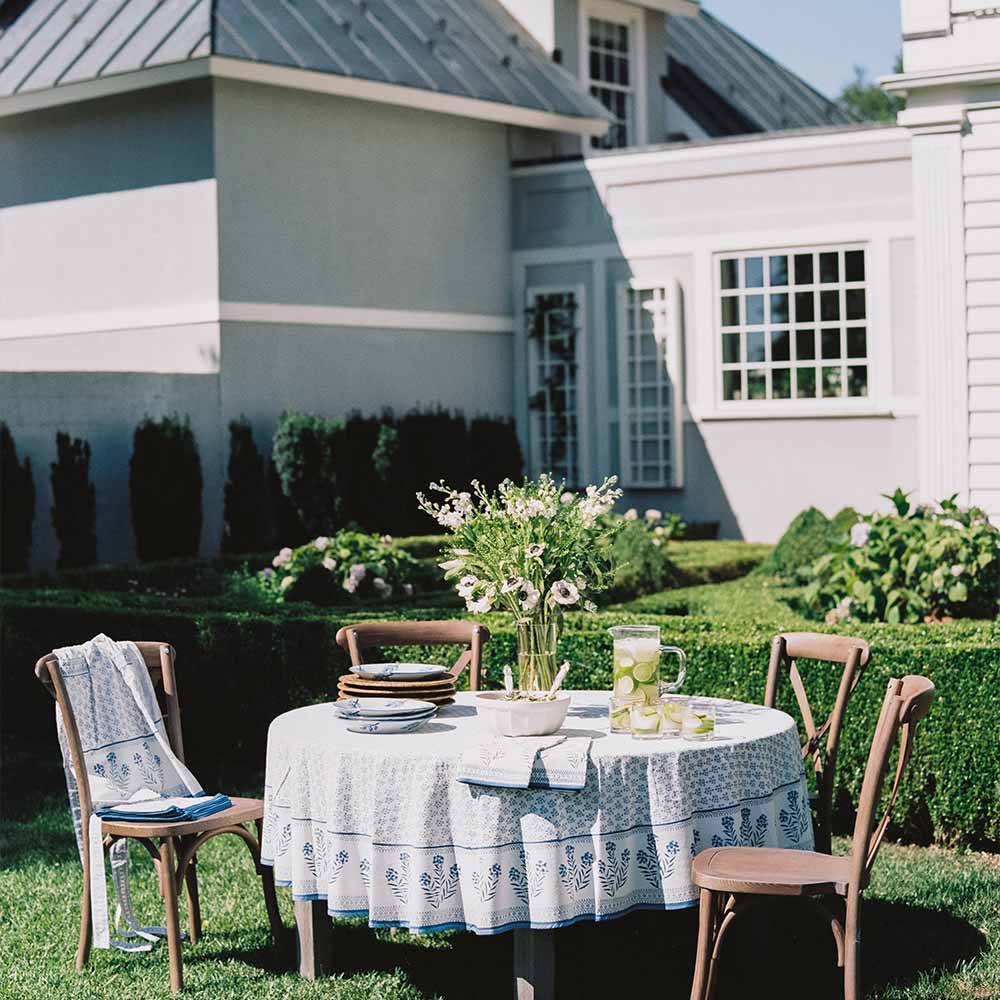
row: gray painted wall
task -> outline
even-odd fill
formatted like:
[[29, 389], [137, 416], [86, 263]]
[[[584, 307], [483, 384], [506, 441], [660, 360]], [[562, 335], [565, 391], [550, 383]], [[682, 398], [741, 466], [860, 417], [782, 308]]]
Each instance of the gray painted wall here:
[[189, 414], [200, 452], [203, 480], [203, 525], [200, 548], [203, 554], [216, 553], [221, 535], [221, 516], [225, 461], [220, 416], [218, 376], [212, 375], [96, 373], [0, 373], [0, 418], [10, 425], [20, 457], [31, 456], [36, 493], [32, 564], [37, 569], [54, 567], [59, 547], [51, 526], [50, 463], [56, 459], [55, 434], [60, 430], [88, 440], [92, 449], [91, 468], [96, 490], [99, 563], [134, 562], [135, 546], [129, 511], [129, 465], [134, 427], [146, 414], [158, 418], [170, 413]]
[[207, 80], [154, 88], [12, 116], [0, 117], [0, 207], [212, 178], [213, 172], [211, 89]]

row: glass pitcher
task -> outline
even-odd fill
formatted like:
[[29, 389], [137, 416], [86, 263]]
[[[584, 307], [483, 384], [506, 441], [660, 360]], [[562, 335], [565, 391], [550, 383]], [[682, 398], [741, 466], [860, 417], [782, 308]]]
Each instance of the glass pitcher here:
[[[613, 690], [615, 697], [622, 701], [643, 701], [648, 704], [658, 704], [661, 693], [672, 693], [678, 691], [684, 682], [686, 671], [686, 655], [679, 647], [660, 645], [660, 626], [648, 625], [623, 625], [608, 629], [613, 641]], [[680, 660], [677, 680], [661, 684], [660, 658], [662, 653], [676, 654]]]

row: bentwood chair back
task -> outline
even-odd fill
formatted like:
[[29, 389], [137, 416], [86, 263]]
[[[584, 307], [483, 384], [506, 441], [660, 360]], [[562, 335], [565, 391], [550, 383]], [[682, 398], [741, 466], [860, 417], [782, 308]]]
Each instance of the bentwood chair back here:
[[[165, 900], [171, 990], [178, 993], [183, 987], [182, 947], [178, 913], [178, 898], [185, 885], [188, 892], [189, 939], [194, 943], [200, 939], [202, 931], [196, 864], [197, 850], [209, 839], [227, 832], [241, 837], [246, 844], [261, 880], [269, 922], [276, 944], [280, 945], [283, 931], [276, 899], [272, 868], [260, 864], [260, 844], [264, 806], [263, 800], [233, 797], [230, 808], [197, 820], [172, 822], [102, 821], [105, 848], [124, 837], [138, 840], [152, 857], [158, 873], [160, 891]], [[134, 643], [143, 657], [163, 712], [170, 747], [181, 761], [185, 761], [175, 670], [176, 651], [168, 643], [140, 641]], [[38, 659], [33, 672], [57, 702], [61, 712], [79, 794], [81, 811], [85, 824], [93, 809], [78, 724], [53, 652]], [[90, 873], [91, 865], [89, 837], [83, 836], [83, 880], [80, 935], [76, 960], [76, 970], [81, 971], [89, 959], [92, 938]], [[254, 834], [244, 824], [254, 823]]]
[[407, 645], [459, 645], [464, 648], [449, 672], [456, 681], [465, 669], [469, 668], [469, 686], [472, 691], [479, 691], [483, 648], [490, 636], [488, 629], [479, 623], [463, 620], [439, 620], [433, 621], [376, 622], [354, 624], [342, 627], [335, 637], [339, 646], [349, 653], [353, 667], [364, 663], [364, 653], [369, 649]]
[[[776, 707], [779, 681], [786, 676], [792, 686], [806, 732], [802, 750], [803, 759], [811, 759], [817, 790], [811, 797], [813, 808], [815, 841], [817, 850], [830, 854], [832, 834], [832, 813], [837, 753], [848, 702], [870, 658], [869, 645], [864, 639], [817, 633], [791, 632], [776, 635], [773, 639], [764, 702], [766, 707]], [[805, 689], [802, 672], [806, 668], [804, 660], [843, 664], [836, 700], [830, 715], [818, 726]], [[818, 668], [818, 662], [808, 670]]]
[[[697, 854], [692, 866], [692, 881], [700, 888], [699, 939], [691, 1000], [705, 1000], [712, 997], [722, 941], [735, 920], [773, 896], [801, 898], [832, 932], [837, 946], [838, 966], [844, 969], [844, 1000], [861, 1000], [860, 965], [860, 896], [868, 884], [874, 860], [885, 834], [906, 766], [912, 754], [917, 725], [927, 715], [934, 697], [934, 686], [928, 678], [913, 675], [889, 681], [867, 762], [849, 857], [778, 848], [712, 848]], [[888, 763], [898, 743], [898, 755], [893, 782], [881, 818], [877, 818]], [[824, 895], [837, 905], [825, 907], [819, 901]]]

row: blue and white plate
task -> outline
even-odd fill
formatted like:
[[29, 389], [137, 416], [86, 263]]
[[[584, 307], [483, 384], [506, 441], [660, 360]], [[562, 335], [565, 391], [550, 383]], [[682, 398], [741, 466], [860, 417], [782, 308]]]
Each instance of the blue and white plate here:
[[434, 713], [430, 713], [420, 718], [403, 720], [397, 719], [356, 719], [348, 722], [346, 729], [351, 732], [366, 734], [403, 734], [416, 731], [428, 721]]
[[415, 699], [366, 697], [340, 700], [334, 703], [335, 712], [342, 717], [362, 717], [385, 718], [412, 715], [436, 709], [434, 703]]
[[372, 715], [349, 711], [343, 712], [339, 711], [335, 713], [339, 719], [355, 721], [359, 720], [364, 721], [408, 721], [427, 718], [436, 713], [436, 706], [432, 708], [403, 714]]
[[351, 672], [365, 678], [386, 680], [391, 679], [418, 680], [444, 676], [448, 674], [448, 669], [440, 665], [416, 663], [370, 663], [351, 667]]

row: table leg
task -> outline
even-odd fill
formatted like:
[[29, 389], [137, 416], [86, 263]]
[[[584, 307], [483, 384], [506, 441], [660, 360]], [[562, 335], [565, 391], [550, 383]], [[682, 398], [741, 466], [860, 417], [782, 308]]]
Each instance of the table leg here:
[[325, 900], [295, 900], [294, 906], [299, 974], [304, 978], [311, 981], [330, 972], [332, 961], [332, 922], [327, 913], [327, 905]]
[[525, 928], [514, 930], [514, 972], [517, 1000], [554, 1000], [555, 992], [555, 930], [534, 930]]

